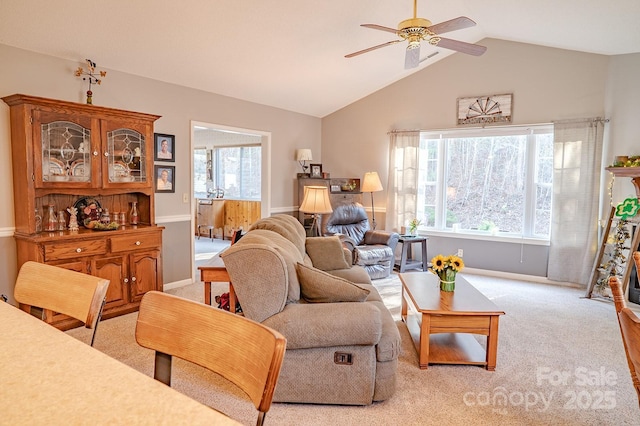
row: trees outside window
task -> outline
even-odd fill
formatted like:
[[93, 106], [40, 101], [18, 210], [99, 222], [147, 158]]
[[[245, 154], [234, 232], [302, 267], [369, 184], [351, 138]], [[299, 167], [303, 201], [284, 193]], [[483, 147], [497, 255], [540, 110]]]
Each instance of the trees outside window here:
[[551, 126], [528, 126], [464, 130], [446, 133], [422, 132], [419, 153], [418, 195], [416, 216], [421, 219], [424, 227], [440, 230], [453, 230], [468, 231], [488, 231], [494, 234], [540, 238], [549, 238], [552, 186], [553, 158], [553, 132]]

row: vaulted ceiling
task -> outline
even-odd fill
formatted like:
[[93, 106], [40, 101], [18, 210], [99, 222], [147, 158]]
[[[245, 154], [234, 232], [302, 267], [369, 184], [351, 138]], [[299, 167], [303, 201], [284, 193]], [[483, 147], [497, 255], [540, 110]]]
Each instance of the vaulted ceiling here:
[[[396, 39], [395, 34], [361, 27], [364, 22], [395, 28], [401, 20], [413, 17], [414, 2], [410, 0], [287, 0], [267, 1], [245, 0], [55, 0], [1, 0], [0, 5], [0, 43], [78, 62], [90, 57], [100, 69], [115, 70], [319, 117], [325, 116], [369, 94], [453, 54], [462, 54], [422, 43], [421, 58], [439, 52], [412, 70], [404, 70], [405, 41], [348, 59], [343, 55]], [[640, 0], [417, 0], [417, 16], [428, 19], [434, 24], [462, 16], [473, 18], [477, 26], [448, 33], [447, 38], [476, 43], [485, 38], [494, 38], [607, 55], [614, 55], [640, 52]]]

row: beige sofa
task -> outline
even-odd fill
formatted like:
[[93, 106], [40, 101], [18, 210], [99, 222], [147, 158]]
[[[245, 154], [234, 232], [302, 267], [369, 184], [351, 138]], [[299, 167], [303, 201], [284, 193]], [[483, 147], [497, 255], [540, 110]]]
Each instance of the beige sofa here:
[[288, 215], [277, 215], [257, 221], [238, 242], [230, 247], [222, 256], [245, 316], [276, 329], [287, 338], [287, 349], [274, 398], [276, 402], [363, 405], [389, 398], [395, 391], [397, 362], [401, 345], [399, 332], [392, 317], [363, 268], [352, 265], [350, 252], [343, 249], [338, 237], [306, 238], [304, 227], [293, 217]]

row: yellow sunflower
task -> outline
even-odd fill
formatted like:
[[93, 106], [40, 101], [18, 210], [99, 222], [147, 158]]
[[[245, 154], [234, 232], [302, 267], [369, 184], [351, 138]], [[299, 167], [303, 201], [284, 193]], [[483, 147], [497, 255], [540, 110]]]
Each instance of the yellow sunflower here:
[[432, 269], [435, 271], [441, 271], [444, 269], [445, 265], [445, 257], [441, 255], [437, 255], [436, 257], [432, 258], [431, 262], [432, 264]]
[[464, 268], [464, 263], [462, 259], [456, 256], [452, 256], [450, 260], [450, 263], [453, 269], [458, 272], [462, 269]]

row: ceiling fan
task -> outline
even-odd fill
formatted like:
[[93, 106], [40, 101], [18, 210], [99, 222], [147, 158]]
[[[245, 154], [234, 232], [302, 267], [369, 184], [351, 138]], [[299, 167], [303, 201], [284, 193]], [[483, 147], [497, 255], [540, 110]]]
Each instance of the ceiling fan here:
[[478, 45], [441, 37], [440, 34], [474, 26], [477, 24], [472, 20], [463, 16], [434, 25], [429, 20], [417, 17], [417, 0], [414, 0], [414, 14], [412, 18], [401, 21], [396, 29], [375, 24], [361, 24], [361, 26], [369, 28], [394, 33], [401, 39], [394, 40], [346, 55], [345, 58], [350, 58], [387, 46], [404, 41], [408, 41], [405, 58], [405, 69], [409, 69], [417, 67], [420, 62], [420, 44], [423, 39], [433, 46], [437, 46], [476, 56], [482, 55], [486, 50], [485, 46]]

